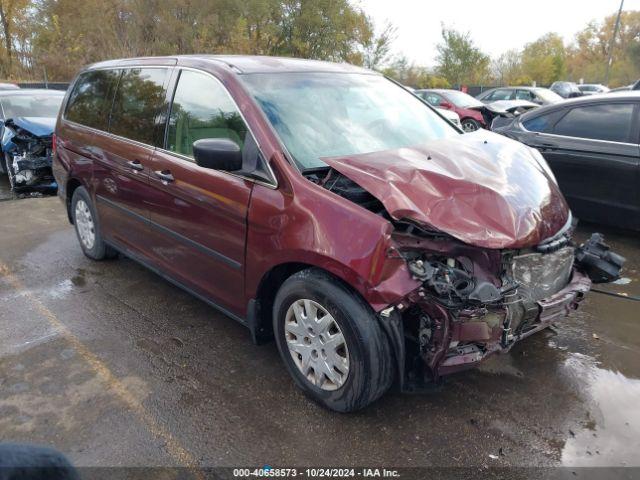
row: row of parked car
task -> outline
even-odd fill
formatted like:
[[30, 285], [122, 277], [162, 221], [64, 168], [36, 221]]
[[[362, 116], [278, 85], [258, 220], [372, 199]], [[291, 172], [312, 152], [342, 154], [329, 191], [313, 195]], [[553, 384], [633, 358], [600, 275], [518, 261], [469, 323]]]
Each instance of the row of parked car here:
[[551, 87], [564, 94], [560, 96], [551, 89], [531, 87], [500, 87], [485, 91], [475, 98], [461, 91], [440, 89], [418, 90], [413, 92], [434, 107], [453, 111], [459, 116], [462, 129], [466, 132], [486, 128], [519, 141], [540, 151], [552, 169], [574, 213], [580, 218], [625, 228], [640, 229], [640, 174], [638, 106], [640, 92], [631, 87], [608, 93], [606, 87], [595, 85], [565, 85], [570, 82], [557, 82]]
[[[449, 120], [467, 132], [486, 128], [518, 140], [541, 151], [554, 172], [574, 212], [581, 218], [628, 228], [640, 228], [640, 197], [637, 187], [640, 178], [638, 156], [638, 115], [635, 110], [637, 94], [630, 90], [620, 90], [614, 94], [590, 96], [605, 91], [604, 87], [593, 85], [580, 85], [587, 93], [582, 98], [568, 102], [552, 90], [535, 87], [500, 87], [485, 91], [475, 98], [461, 91], [442, 89], [415, 90], [415, 94], [440, 111]], [[18, 191], [55, 191], [57, 185], [50, 170], [52, 145], [51, 140], [57, 114], [64, 97], [64, 92], [49, 90], [21, 89], [11, 84], [1, 84], [0, 89], [0, 120], [2, 156], [0, 170], [8, 176], [12, 188]], [[557, 82], [551, 87], [561, 91], [568, 82]]]
[[[628, 228], [640, 228], [640, 194], [635, 193], [639, 175], [638, 159], [633, 146], [625, 147], [620, 144], [636, 145], [633, 135], [637, 116], [633, 112], [633, 86], [608, 95], [601, 95], [608, 89], [594, 84], [576, 85], [569, 82], [555, 82], [550, 89], [535, 87], [499, 87], [484, 91], [475, 98], [461, 91], [444, 89], [414, 90], [415, 94], [437, 109], [443, 116], [466, 132], [472, 132], [481, 128], [490, 129], [539, 149], [548, 161], [575, 213], [582, 218]], [[52, 144], [51, 139], [57, 114], [65, 93], [51, 90], [20, 89], [14, 84], [0, 84], [0, 132], [2, 156], [0, 168], [8, 177], [12, 188], [17, 191], [55, 192], [57, 185], [50, 169]], [[615, 118], [603, 124], [602, 112], [605, 108]], [[579, 88], [583, 91], [578, 101], [565, 102], [565, 97], [574, 97]]]

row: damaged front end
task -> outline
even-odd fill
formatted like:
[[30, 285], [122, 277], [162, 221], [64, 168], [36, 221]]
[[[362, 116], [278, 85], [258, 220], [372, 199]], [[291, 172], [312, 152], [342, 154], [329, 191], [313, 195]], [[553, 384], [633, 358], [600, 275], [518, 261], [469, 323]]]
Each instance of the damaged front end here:
[[403, 356], [398, 367], [402, 373], [402, 386], [404, 390], [420, 389], [446, 375], [474, 367], [493, 353], [506, 352], [518, 341], [542, 329], [576, 309], [593, 281], [610, 281], [616, 279], [625, 259], [608, 250], [599, 234], [594, 234], [588, 242], [578, 247], [571, 243], [571, 225], [554, 238], [533, 248], [494, 250], [474, 247], [413, 225], [406, 225], [394, 235], [395, 253], [405, 259], [413, 277], [421, 283], [420, 287], [379, 314]]
[[418, 390], [436, 382], [444, 376], [476, 366], [491, 354], [508, 351], [514, 343], [541, 330], [575, 310], [593, 282], [609, 282], [618, 277], [624, 258], [610, 251], [599, 233], [579, 247], [572, 242], [573, 221], [571, 213], [548, 167], [536, 153], [517, 143], [491, 133], [475, 132], [452, 140], [436, 141], [421, 146], [353, 156], [322, 159], [333, 169], [321, 185], [389, 220], [394, 228], [386, 258], [403, 259], [416, 287], [379, 312], [379, 317], [394, 347], [402, 390]]
[[32, 192], [55, 193], [57, 185], [52, 172], [52, 143], [54, 119], [45, 118], [39, 119], [16, 118], [6, 120], [4, 124], [4, 131], [2, 141], [2, 149], [4, 156], [4, 169], [9, 178], [12, 189], [17, 192]]
[[468, 108], [480, 111], [486, 124], [490, 130], [503, 126], [511, 122], [515, 118], [528, 111], [539, 107], [539, 104], [524, 100], [501, 100], [480, 106]]

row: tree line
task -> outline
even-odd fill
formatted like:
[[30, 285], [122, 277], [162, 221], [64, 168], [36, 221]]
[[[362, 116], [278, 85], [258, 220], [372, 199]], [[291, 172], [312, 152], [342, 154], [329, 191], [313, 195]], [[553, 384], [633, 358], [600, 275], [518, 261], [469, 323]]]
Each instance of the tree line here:
[[621, 16], [619, 29], [615, 42], [611, 44], [617, 14], [613, 14], [600, 21], [593, 21], [575, 35], [574, 40], [566, 44], [559, 34], [548, 33], [519, 49], [511, 49], [493, 59], [476, 46], [470, 34], [443, 27], [441, 40], [436, 47], [437, 53], [435, 67], [425, 68], [411, 64], [404, 56], [397, 57], [384, 69], [385, 73], [408, 85], [418, 88], [432, 88], [468, 85], [530, 85], [534, 82], [539, 86], [547, 86], [557, 80], [583, 81], [587, 83], [605, 83], [609, 51], [613, 49], [609, 86], [614, 87], [630, 84], [640, 78], [640, 11], [624, 11]]
[[376, 35], [371, 19], [364, 11], [347, 0], [186, 0], [0, 0], [0, 22], [2, 41], [0, 48], [0, 76], [6, 79], [42, 79], [45, 71], [49, 80], [69, 81], [82, 65], [106, 59], [137, 56], [202, 53], [229, 53], [289, 56], [347, 62], [374, 67], [383, 59], [390, 39], [383, 33]]
[[[419, 88], [483, 84], [531, 84], [546, 85], [560, 79], [600, 82], [604, 80], [615, 15], [590, 23], [567, 45], [558, 34], [549, 33], [519, 50], [510, 50], [493, 59], [477, 47], [470, 34], [442, 26], [442, 40], [434, 47], [437, 52], [435, 65], [430, 68], [414, 65], [403, 56], [391, 54], [397, 30], [390, 24], [377, 29], [372, 20], [356, 0], [170, 0], [0, 0], [0, 77], [4, 79], [69, 81], [82, 65], [106, 59], [137, 56], [200, 53], [228, 53], [288, 56], [346, 62], [379, 70], [405, 84]], [[610, 86], [629, 84], [640, 76], [640, 11], [627, 11], [622, 14], [620, 30], [614, 46]]]

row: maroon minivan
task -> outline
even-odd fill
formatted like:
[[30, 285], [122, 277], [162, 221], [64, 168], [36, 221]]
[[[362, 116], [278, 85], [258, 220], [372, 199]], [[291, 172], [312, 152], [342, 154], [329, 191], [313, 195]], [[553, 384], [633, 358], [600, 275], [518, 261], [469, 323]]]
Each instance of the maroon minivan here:
[[571, 244], [572, 216], [549, 168], [537, 150], [484, 130], [465, 135], [414, 95], [377, 73], [347, 65], [281, 58], [203, 55], [116, 60], [93, 65], [80, 72], [68, 91], [56, 126], [54, 173], [84, 254], [96, 261], [125, 254], [247, 326], [255, 343], [274, 338], [289, 373], [304, 392], [331, 409], [349, 412], [373, 402], [395, 382], [402, 391], [422, 389], [450, 373], [473, 367], [493, 353], [507, 351], [515, 342], [557, 321], [576, 307], [593, 280], [605, 281], [616, 277], [623, 261], [595, 236], [580, 248]]

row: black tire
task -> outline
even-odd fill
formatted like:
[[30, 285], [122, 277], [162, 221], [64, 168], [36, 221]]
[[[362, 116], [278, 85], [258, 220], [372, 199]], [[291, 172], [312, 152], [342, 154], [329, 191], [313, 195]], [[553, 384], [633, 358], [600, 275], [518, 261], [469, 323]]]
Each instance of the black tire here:
[[475, 131], [481, 128], [482, 127], [480, 123], [475, 120], [471, 118], [466, 118], [460, 122], [463, 130], [468, 133], [469, 132]]
[[[119, 253], [103, 241], [99, 221], [94, 205], [88, 192], [84, 187], [77, 187], [73, 194], [70, 207], [74, 226], [79, 243], [84, 254], [90, 259], [99, 261], [100, 260], [116, 258]], [[93, 222], [94, 240], [93, 244], [89, 247], [82, 240], [78, 225], [76, 218], [76, 206], [81, 199], [87, 205]]]
[[[361, 409], [376, 400], [388, 390], [394, 380], [394, 368], [393, 355], [387, 338], [374, 312], [357, 293], [351, 291], [337, 279], [319, 269], [311, 268], [294, 274], [283, 283], [275, 298], [273, 312], [274, 331], [277, 345], [281, 356], [290, 374], [300, 389], [308, 396], [325, 407], [338, 412], [349, 412]], [[287, 345], [285, 334], [285, 318], [287, 312], [295, 300], [310, 299], [324, 307], [333, 317], [343, 334], [348, 351], [349, 369], [346, 380], [338, 389], [329, 391], [315, 385], [305, 377], [294, 361]]]

